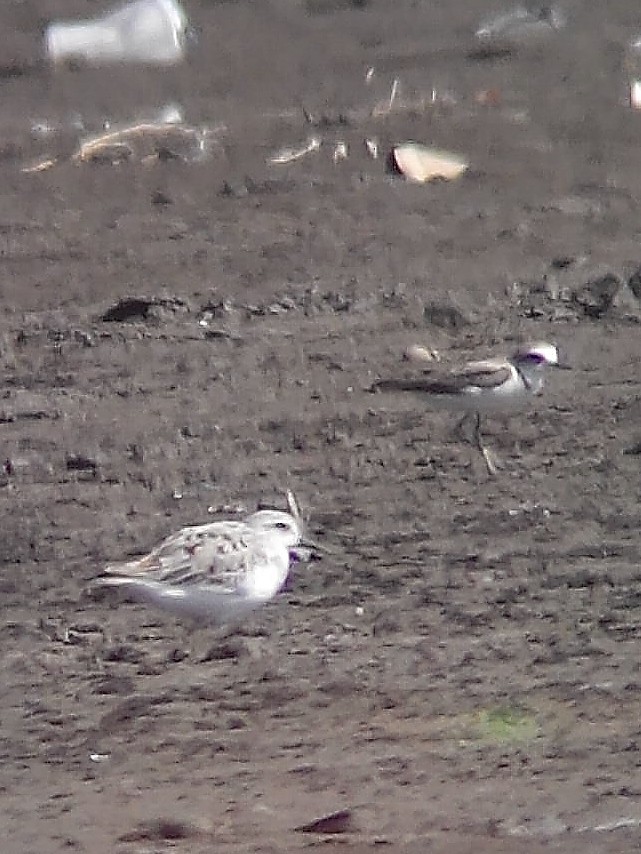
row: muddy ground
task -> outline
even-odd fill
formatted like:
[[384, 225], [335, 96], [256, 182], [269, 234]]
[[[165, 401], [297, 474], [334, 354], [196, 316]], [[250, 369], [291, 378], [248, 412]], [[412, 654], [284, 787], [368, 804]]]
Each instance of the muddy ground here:
[[[538, 44], [480, 55], [470, 33], [496, 6], [479, 2], [280, 0], [188, 3], [201, 40], [187, 64], [175, 70], [46, 71], [35, 62], [43, 19], [94, 14], [97, 2], [36, 2], [3, 6], [0, 252], [2, 391], [2, 655], [1, 808], [4, 852], [286, 852], [327, 847], [327, 837], [295, 832], [297, 826], [335, 810], [352, 810], [346, 833], [330, 838], [342, 852], [620, 852], [638, 847], [641, 821], [640, 638], [641, 633], [639, 319], [633, 273], [641, 264], [641, 114], [626, 108], [623, 45], [641, 29], [636, 3], [568, 4], [569, 26]], [[180, 526], [282, 500], [288, 484], [300, 495], [315, 536], [333, 549], [329, 558], [299, 568], [294, 589], [230, 635], [210, 632], [195, 645], [171, 619], [132, 605], [93, 601], [84, 588], [105, 563], [143, 552]], [[551, 376], [544, 396], [532, 411], [486, 424], [487, 439], [505, 466], [491, 479], [477, 454], [453, 437], [453, 416], [368, 390], [375, 379], [408, 370], [401, 353], [412, 342], [435, 348], [444, 362], [509, 350], [523, 337], [557, 341], [574, 370]], [[73, 151], [78, 116], [88, 129], [148, 114], [171, 101], [181, 104], [190, 123], [225, 126], [206, 160], [80, 164], [64, 159], [39, 174], [19, 171], [40, 157]], [[472, 170], [457, 182], [417, 186], [386, 174], [382, 158], [369, 158], [364, 139], [376, 140], [383, 155], [392, 143], [412, 138], [466, 154]], [[298, 146], [314, 134], [324, 141], [320, 151], [285, 166], [266, 162], [281, 146]], [[152, 301], [124, 320], [101, 319], [120, 299], [134, 296]], [[396, 76], [402, 85], [388, 115], [372, 115]], [[338, 141], [349, 145], [348, 159], [332, 159]]]

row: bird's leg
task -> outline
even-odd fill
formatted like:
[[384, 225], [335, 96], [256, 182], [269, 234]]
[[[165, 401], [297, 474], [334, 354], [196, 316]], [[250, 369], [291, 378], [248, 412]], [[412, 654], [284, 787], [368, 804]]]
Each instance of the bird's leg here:
[[190, 664], [198, 664], [205, 660], [212, 644], [210, 628], [200, 620], [181, 620], [178, 625], [179, 642], [174, 652], [174, 657], [176, 661], [188, 660]]
[[496, 474], [498, 466], [498, 460], [491, 454], [490, 450], [483, 445], [481, 434], [481, 415], [477, 411], [474, 432], [474, 438], [476, 446], [482, 455], [484, 459], [488, 472], [492, 476]]
[[188, 622], [181, 622], [176, 625], [177, 635], [175, 644], [169, 658], [176, 663], [182, 662], [187, 659], [195, 661], [194, 655], [195, 651], [194, 635], [195, 633], [194, 626]]
[[471, 413], [467, 412], [460, 421], [458, 421], [453, 431], [453, 435], [467, 442], [467, 438], [465, 435], [464, 428], [470, 417]]
[[206, 653], [205, 646], [205, 641], [203, 628], [198, 622], [190, 627], [187, 636], [187, 650], [190, 663], [200, 663], [204, 658]]

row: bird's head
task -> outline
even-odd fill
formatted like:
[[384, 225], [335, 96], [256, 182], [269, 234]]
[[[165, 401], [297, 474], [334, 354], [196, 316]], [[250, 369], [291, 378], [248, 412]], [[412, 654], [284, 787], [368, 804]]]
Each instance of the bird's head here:
[[524, 345], [517, 350], [514, 359], [519, 365], [536, 369], [551, 366], [561, 368], [569, 367], [561, 363], [559, 348], [555, 344], [543, 342], [535, 342]]
[[305, 524], [293, 491], [287, 490], [287, 497], [289, 512], [270, 509], [262, 509], [250, 515], [246, 520], [247, 524], [254, 529], [263, 533], [277, 534], [289, 550], [292, 562], [307, 561], [316, 553], [325, 551], [325, 549], [306, 536]]

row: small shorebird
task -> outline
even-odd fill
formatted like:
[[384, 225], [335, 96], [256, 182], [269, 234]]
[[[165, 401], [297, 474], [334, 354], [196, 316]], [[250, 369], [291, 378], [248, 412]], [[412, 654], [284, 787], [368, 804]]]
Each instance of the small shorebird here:
[[[374, 389], [417, 393], [431, 406], [466, 412], [456, 431], [461, 432], [464, 425], [471, 417], [475, 422], [473, 437], [475, 445], [481, 453], [490, 474], [496, 474], [497, 462], [482, 442], [481, 431], [481, 417], [486, 414], [516, 412], [526, 407], [529, 398], [540, 393], [543, 387], [545, 368], [549, 366], [565, 368], [560, 362], [558, 347], [552, 343], [538, 342], [522, 346], [510, 358], [494, 358], [466, 363], [462, 366], [440, 375], [428, 371], [418, 378], [382, 380], [374, 384]], [[415, 358], [420, 358], [421, 348], [415, 347]]]
[[305, 549], [317, 550], [318, 546], [305, 538], [302, 519], [292, 491], [287, 494], [290, 513], [274, 510], [260, 510], [242, 520], [225, 520], [197, 526], [186, 527], [166, 539], [148, 554], [136, 560], [108, 566], [93, 584], [100, 588], [109, 587], [121, 589], [127, 598], [150, 605], [195, 623], [218, 626], [237, 621], [274, 597], [285, 588], [292, 563], [307, 556]]

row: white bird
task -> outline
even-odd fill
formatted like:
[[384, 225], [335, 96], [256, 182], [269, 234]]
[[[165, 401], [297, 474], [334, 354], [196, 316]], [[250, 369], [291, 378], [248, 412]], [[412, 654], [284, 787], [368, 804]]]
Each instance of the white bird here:
[[567, 20], [566, 15], [559, 7], [552, 5], [527, 2], [482, 24], [475, 32], [475, 37], [483, 45], [493, 45], [498, 48], [502, 47], [506, 50], [529, 44], [542, 42], [565, 27]]
[[[496, 464], [487, 448], [482, 444], [481, 431], [481, 415], [495, 413], [510, 413], [525, 408], [532, 396], [540, 394], [543, 388], [545, 367], [551, 366], [566, 368], [560, 361], [558, 347], [552, 343], [537, 342], [520, 347], [510, 358], [493, 358], [470, 362], [440, 375], [433, 372], [425, 372], [418, 378], [385, 379], [375, 383], [374, 388], [382, 390], [412, 392], [420, 395], [428, 404], [438, 408], [446, 408], [467, 413], [458, 426], [459, 431], [470, 417], [475, 417], [474, 442], [485, 460], [489, 473], [495, 474]], [[421, 352], [420, 348], [414, 348], [415, 353]]]
[[108, 566], [94, 583], [101, 587], [117, 587], [130, 599], [147, 604], [199, 624], [221, 625], [237, 621], [274, 597], [285, 587], [292, 562], [298, 559], [298, 547], [316, 549], [317, 545], [305, 539], [302, 519], [293, 495], [290, 491], [288, 497], [291, 513], [274, 510], [260, 510], [241, 520], [222, 520], [203, 525], [186, 527], [166, 539], [148, 554], [136, 560]]

